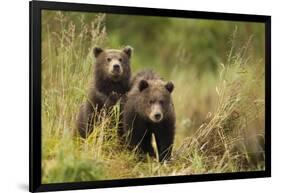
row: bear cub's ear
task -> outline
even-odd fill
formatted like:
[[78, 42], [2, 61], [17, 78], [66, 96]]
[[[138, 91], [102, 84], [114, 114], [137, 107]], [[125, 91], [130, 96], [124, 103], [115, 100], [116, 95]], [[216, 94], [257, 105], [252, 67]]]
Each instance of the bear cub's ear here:
[[165, 87], [170, 93], [172, 93], [172, 92], [174, 88], [174, 87], [173, 83], [169, 81], [168, 83], [167, 81], [167, 85], [166, 83]]
[[147, 88], [149, 87], [147, 86], [149, 86], [147, 81], [145, 80], [141, 80], [139, 83], [139, 90], [140, 92]]
[[127, 54], [128, 58], [130, 58], [132, 54], [133, 50], [134, 49], [130, 46], [126, 46], [123, 48], [123, 52]]
[[99, 55], [99, 54], [103, 52], [103, 49], [99, 47], [94, 47], [93, 52], [95, 57], [97, 58]]

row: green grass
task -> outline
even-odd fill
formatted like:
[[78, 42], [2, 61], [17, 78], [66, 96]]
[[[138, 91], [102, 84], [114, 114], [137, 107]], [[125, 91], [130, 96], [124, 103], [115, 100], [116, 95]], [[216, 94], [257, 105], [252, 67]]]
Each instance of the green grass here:
[[[226, 64], [218, 64], [219, 73], [207, 72], [201, 73], [199, 69], [193, 67], [189, 68], [184, 67], [186, 61], [185, 56], [176, 56], [173, 70], [162, 76], [174, 82], [175, 88], [173, 95], [176, 113], [176, 134], [172, 160], [163, 164], [149, 157], [144, 161], [139, 161], [135, 153], [129, 151], [118, 143], [117, 132], [118, 116], [120, 112], [118, 104], [107, 116], [101, 115], [102, 122], [95, 124], [95, 130], [88, 139], [84, 140], [75, 135], [75, 120], [81, 103], [87, 99], [87, 89], [92, 78], [93, 64], [92, 47], [96, 45], [103, 45], [109, 38], [106, 33], [105, 16], [100, 14], [94, 16], [89, 24], [82, 19], [74, 22], [60, 12], [53, 12], [53, 16], [56, 20], [57, 24], [56, 28], [49, 26], [46, 20], [47, 30], [43, 31], [42, 55], [42, 183], [73, 182], [112, 179], [181, 175], [264, 170], [264, 153], [262, 148], [264, 135], [264, 74], [263, 59], [259, 62], [249, 59], [251, 55], [247, 52], [248, 45], [239, 49], [231, 49]], [[133, 70], [140, 68], [141, 64], [133, 64]], [[43, 20], [51, 18], [45, 17], [43, 11]], [[159, 69], [159, 73], [167, 70]]]

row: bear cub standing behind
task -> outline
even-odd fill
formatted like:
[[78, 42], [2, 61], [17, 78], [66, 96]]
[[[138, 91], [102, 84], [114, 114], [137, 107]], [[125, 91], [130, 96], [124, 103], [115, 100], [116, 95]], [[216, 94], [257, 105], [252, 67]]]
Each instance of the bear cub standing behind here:
[[89, 88], [88, 100], [81, 105], [77, 120], [77, 128], [79, 133], [81, 137], [86, 138], [93, 130], [93, 122], [94, 112], [100, 112], [102, 108], [108, 109], [109, 108], [116, 104], [116, 103], [120, 98], [123, 95], [129, 90], [129, 84], [131, 76], [130, 60], [132, 53], [132, 49], [130, 46], [126, 46], [123, 50], [109, 49], [105, 50], [96, 46], [93, 51], [96, 59], [96, 63], [94, 69], [93, 78], [90, 89]]
[[127, 137], [129, 148], [135, 149], [141, 154], [145, 154], [147, 153], [151, 156], [156, 156], [152, 145], [152, 134], [154, 134], [158, 151], [158, 157], [160, 162], [170, 159], [171, 155], [174, 138], [175, 128], [175, 116], [174, 107], [171, 95], [174, 88], [173, 82], [164, 82], [158, 75], [151, 71], [144, 71], [137, 74], [132, 81], [132, 87], [126, 96], [126, 100], [123, 105], [123, 113], [122, 120], [123, 128], [123, 133], [127, 134]]

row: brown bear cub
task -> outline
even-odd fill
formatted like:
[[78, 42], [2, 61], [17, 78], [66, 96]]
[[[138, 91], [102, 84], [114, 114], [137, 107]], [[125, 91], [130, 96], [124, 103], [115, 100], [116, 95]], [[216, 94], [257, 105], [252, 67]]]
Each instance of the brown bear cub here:
[[159, 77], [158, 75], [151, 71], [144, 71], [137, 74], [132, 81], [132, 87], [127, 95], [123, 105], [122, 128], [123, 132], [127, 139], [129, 148], [134, 149], [141, 155], [149, 154], [151, 156], [156, 156], [152, 144], [152, 134], [154, 134], [158, 151], [158, 157], [160, 162], [170, 159], [173, 145], [175, 129], [175, 116], [174, 107], [171, 95], [174, 88], [173, 82], [166, 82]]
[[77, 128], [79, 133], [81, 137], [86, 138], [93, 130], [93, 122], [94, 112], [99, 112], [103, 109], [107, 109], [115, 105], [122, 95], [124, 95], [129, 89], [129, 85], [131, 74], [130, 60], [132, 53], [132, 49], [130, 46], [126, 46], [123, 50], [109, 49], [103, 49], [96, 46], [93, 51], [96, 61], [94, 68], [93, 78], [90, 89], [89, 88], [88, 100], [81, 105], [79, 113], [77, 119]]

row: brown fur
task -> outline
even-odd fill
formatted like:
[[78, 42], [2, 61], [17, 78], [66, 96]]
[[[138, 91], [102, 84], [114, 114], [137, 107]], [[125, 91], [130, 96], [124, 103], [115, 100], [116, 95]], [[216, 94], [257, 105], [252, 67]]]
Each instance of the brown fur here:
[[[94, 69], [93, 78], [89, 91], [88, 100], [81, 105], [77, 120], [77, 128], [81, 137], [86, 138], [93, 130], [93, 121], [92, 117], [96, 117], [92, 114], [95, 112], [99, 112], [103, 109], [108, 109], [114, 105], [120, 98], [123, 95], [129, 90], [129, 83], [131, 75], [130, 60], [132, 52], [132, 47], [127, 46], [122, 50], [118, 50], [110, 49], [104, 50], [98, 47], [94, 48], [94, 54], [96, 61]], [[119, 69], [117, 74], [112, 74], [115, 73], [113, 66], [118, 63]]]
[[[151, 71], [144, 71], [137, 74], [132, 81], [132, 88], [128, 93], [124, 101], [122, 122], [123, 126], [122, 130], [124, 135], [128, 135], [128, 143], [130, 148], [136, 148], [142, 155], [147, 153], [152, 156], [156, 156], [152, 145], [152, 134], [155, 135], [158, 152], [159, 161], [161, 161], [169, 159], [171, 155], [174, 138], [175, 128], [175, 117], [174, 106], [172, 100], [171, 93], [173, 90], [173, 84], [170, 82], [166, 82], [163, 80], [156, 74]], [[150, 117], [153, 104], [156, 104], [160, 109], [163, 115], [161, 121], [155, 123]]]

